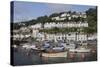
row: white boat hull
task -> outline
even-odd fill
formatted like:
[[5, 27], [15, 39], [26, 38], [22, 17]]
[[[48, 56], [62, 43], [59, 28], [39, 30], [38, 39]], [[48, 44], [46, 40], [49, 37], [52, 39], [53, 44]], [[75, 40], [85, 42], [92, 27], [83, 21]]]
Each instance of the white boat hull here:
[[60, 52], [58, 53], [42, 53], [42, 57], [67, 57], [67, 52]]
[[68, 51], [73, 52], [90, 52], [92, 50], [88, 49], [71, 49]]

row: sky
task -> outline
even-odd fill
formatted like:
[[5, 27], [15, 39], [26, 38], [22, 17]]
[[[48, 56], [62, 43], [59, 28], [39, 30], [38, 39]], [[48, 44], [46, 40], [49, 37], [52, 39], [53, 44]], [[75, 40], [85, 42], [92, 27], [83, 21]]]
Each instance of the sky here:
[[49, 3], [32, 2], [28, 2], [18, 1], [14, 1], [14, 4], [13, 9], [14, 9], [13, 14], [14, 16], [13, 17], [15, 24], [17, 22], [26, 21], [30, 20], [35, 19], [38, 17], [46, 15], [48, 16], [53, 13], [58, 12], [56, 13], [62, 12], [69, 11], [84, 12], [90, 8], [95, 8], [95, 6], [82, 5], [78, 5], [64, 4]]

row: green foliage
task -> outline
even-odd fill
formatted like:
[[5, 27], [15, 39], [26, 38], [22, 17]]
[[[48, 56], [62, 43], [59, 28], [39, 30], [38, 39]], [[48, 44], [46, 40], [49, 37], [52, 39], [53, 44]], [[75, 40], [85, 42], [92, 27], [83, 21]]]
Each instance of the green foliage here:
[[[65, 12], [58, 13], [54, 13], [49, 16], [45, 16], [47, 15], [36, 18], [38, 19], [29, 20], [31, 21], [26, 21], [18, 23], [10, 23], [13, 24], [13, 29], [18, 29], [23, 26], [27, 26], [26, 27], [30, 25], [33, 25], [37, 23], [42, 23], [43, 27], [44, 25], [44, 23], [49, 22], [47, 23], [51, 22], [55, 22], [56, 23], [61, 22], [74, 21], [78, 22], [79, 21], [85, 21], [86, 20], [88, 23], [89, 27], [88, 28], [84, 28], [80, 31], [87, 33], [92, 33], [97, 32], [97, 7], [95, 8], [91, 8], [86, 11], [87, 17], [86, 19], [82, 18], [83, 17], [74, 18], [73, 17], [70, 21], [66, 15], [66, 19], [64, 20], [59, 21], [57, 20], [53, 20], [50, 18], [54, 17], [59, 16]], [[79, 29], [77, 28], [60, 28], [62, 29], [58, 28], [54, 27], [56, 28], [50, 29], [46, 29], [40, 30], [41, 32], [54, 33], [63, 32], [61, 33], [70, 32], [74, 32], [78, 31], [79, 33]], [[76, 14], [75, 10], [74, 12], [69, 11], [66, 13], [72, 14]], [[24, 24], [21, 24], [22, 23]]]
[[12, 28], [11, 26], [11, 28], [16, 29], [21, 29], [19, 28], [23, 25], [18, 25], [18, 23], [11, 23]]
[[83, 32], [89, 34], [91, 34], [97, 31], [95, 30], [97, 29], [89, 27], [87, 28], [83, 28]]
[[97, 7], [95, 8], [90, 8], [90, 9], [86, 11], [87, 17], [87, 21], [89, 26], [88, 31], [90, 32], [91, 30], [91, 33], [96, 32], [97, 32]]
[[60, 16], [60, 13], [54, 13], [49, 16], [50, 18], [53, 17]]

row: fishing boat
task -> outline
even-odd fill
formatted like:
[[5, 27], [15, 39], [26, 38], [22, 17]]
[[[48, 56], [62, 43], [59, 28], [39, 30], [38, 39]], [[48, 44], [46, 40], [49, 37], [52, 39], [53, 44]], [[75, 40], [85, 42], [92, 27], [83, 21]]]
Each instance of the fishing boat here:
[[92, 49], [81, 48], [77, 49], [79, 48], [75, 49], [71, 49], [68, 51], [73, 52], [90, 52], [91, 50]]
[[64, 48], [66, 47], [61, 44], [60, 43], [60, 47], [59, 45], [57, 46], [52, 47], [50, 44], [51, 43], [45, 42], [44, 46], [43, 46], [45, 50], [45, 51], [41, 53], [42, 58], [43, 57], [48, 57], [46, 58], [53, 57], [67, 57], [67, 53], [68, 53], [66, 49]]
[[55, 47], [51, 49], [49, 49], [45, 52], [42, 52], [42, 57], [67, 57], [67, 50], [66, 50], [62, 47]]
[[48, 57], [46, 58], [53, 57], [67, 57], [67, 51], [63, 51], [65, 52], [60, 52], [54, 53], [56, 52], [48, 53], [42, 53], [42, 57]]

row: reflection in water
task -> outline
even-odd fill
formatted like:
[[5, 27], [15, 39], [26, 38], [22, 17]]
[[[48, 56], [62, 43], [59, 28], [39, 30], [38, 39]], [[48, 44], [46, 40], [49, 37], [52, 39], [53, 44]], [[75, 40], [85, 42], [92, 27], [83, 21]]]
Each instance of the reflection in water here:
[[97, 57], [97, 54], [95, 53], [69, 53], [67, 58], [58, 58], [60, 57], [56, 58], [47, 58], [41, 57], [38, 55], [39, 54], [34, 51], [26, 50], [21, 48], [17, 48], [19, 49], [14, 50], [14, 65], [31, 65], [36, 64], [34, 65], [39, 64], [46, 64], [59, 63], [73, 62], [77, 62], [86, 61], [96, 61]]

